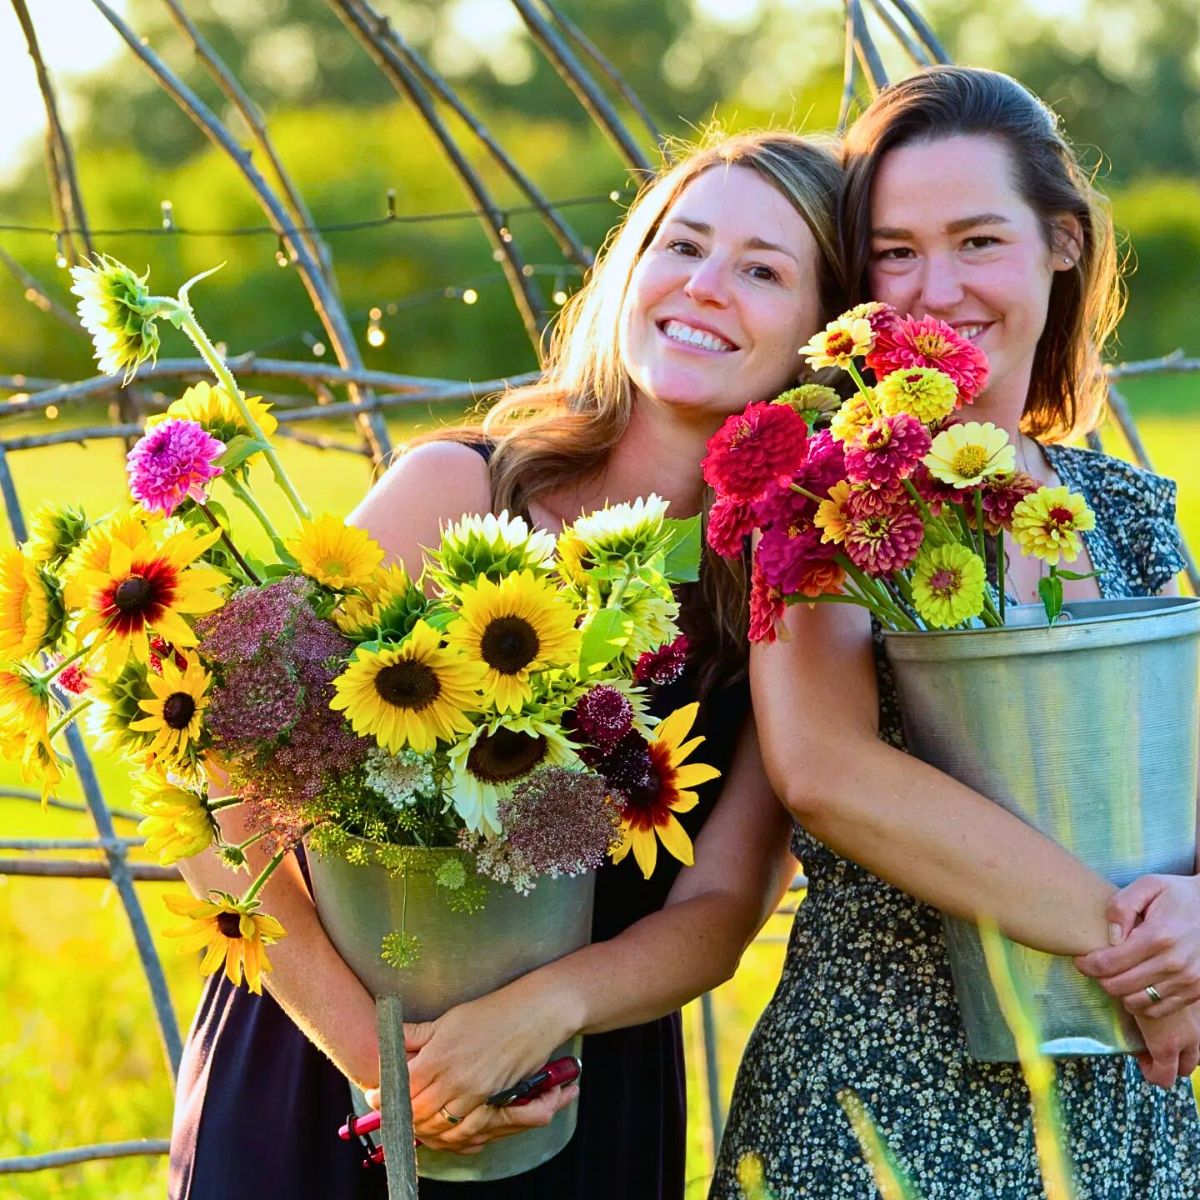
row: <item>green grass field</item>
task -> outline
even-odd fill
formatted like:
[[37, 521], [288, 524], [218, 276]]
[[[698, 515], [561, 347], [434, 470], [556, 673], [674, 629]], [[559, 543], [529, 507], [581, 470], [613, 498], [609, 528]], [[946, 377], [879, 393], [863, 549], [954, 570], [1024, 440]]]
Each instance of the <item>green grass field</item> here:
[[[0, 977], [4, 982], [4, 1002], [0, 1007], [0, 1157], [35, 1154], [89, 1143], [168, 1136], [172, 1092], [147, 995], [120, 904], [112, 886], [102, 881], [64, 881], [0, 875]], [[1180, 518], [1192, 546], [1200, 546], [1200, 482], [1192, 466], [1200, 443], [1200, 389], [1181, 380], [1129, 390], [1143, 413], [1141, 429], [1156, 467], [1181, 481]], [[74, 499], [96, 514], [122, 498], [121, 452], [114, 442], [16, 452], [9, 457], [26, 511], [44, 499]], [[0, 1175], [0, 1200], [51, 1198], [149, 1200], [164, 1193], [165, 1167], [162, 1158], [135, 1158], [21, 1175]], [[737, 977], [715, 993], [720, 1039], [717, 1067], [725, 1104], [745, 1037], [774, 986], [784, 947], [763, 940], [749, 950]], [[367, 461], [284, 443], [283, 454], [314, 510], [348, 511], [369, 484]], [[712, 1153], [700, 1053], [698, 1005], [684, 1013], [689, 1039], [691, 1126], [689, 1150], [689, 1196], [703, 1196]], [[87, 818], [12, 799], [0, 802], [0, 826], [4, 837], [86, 837], [94, 833]], [[158, 939], [179, 1021], [186, 1028], [200, 988], [193, 961], [180, 959], [168, 939]], [[140, 885], [140, 895], [156, 935], [173, 920], [160, 902], [166, 885]], [[123, 806], [126, 792], [119, 766], [99, 764], [110, 804]], [[0, 763], [0, 787], [17, 783], [10, 767]], [[787, 918], [776, 917], [767, 933], [786, 934]]]

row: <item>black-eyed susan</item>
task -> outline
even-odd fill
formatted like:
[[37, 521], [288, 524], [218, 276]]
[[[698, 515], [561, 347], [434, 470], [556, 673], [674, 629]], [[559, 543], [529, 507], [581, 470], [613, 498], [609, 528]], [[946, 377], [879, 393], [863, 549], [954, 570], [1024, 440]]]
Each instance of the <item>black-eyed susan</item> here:
[[[674, 711], [657, 726], [645, 751], [646, 762], [624, 779], [614, 780], [621, 809], [621, 844], [613, 853], [614, 862], [621, 862], [631, 850], [645, 878], [649, 878], [656, 866], [658, 841], [674, 857], [686, 865], [692, 865], [694, 858], [691, 839], [675, 814], [690, 811], [699, 802], [693, 787], [719, 776], [720, 772], [708, 764], [683, 762], [704, 741], [703, 736], [684, 741], [693, 726], [699, 705], [692, 703]], [[603, 762], [599, 770], [607, 774]]]
[[138, 784], [131, 799], [132, 807], [145, 818], [137, 826], [137, 833], [145, 839], [147, 851], [157, 856], [161, 865], [172, 865], [180, 859], [200, 853], [212, 843], [217, 832], [215, 822], [202, 797], [196, 793], [177, 786], [156, 771], [145, 775]]
[[[171, 418], [184, 418], [200, 424], [207, 433], [228, 446], [236, 436], [250, 436], [252, 432], [237, 406], [224, 387], [201, 381], [188, 388], [180, 398], [172, 402], [165, 411], [147, 418], [146, 429]], [[271, 405], [263, 402], [260, 396], [242, 396], [243, 400], [263, 434], [269, 437], [276, 431], [278, 422], [270, 412]]]
[[202, 974], [211, 974], [223, 966], [226, 976], [234, 986], [240, 986], [243, 976], [250, 992], [261, 994], [261, 976], [272, 969], [264, 949], [286, 935], [283, 926], [274, 918], [256, 911], [259, 906], [258, 900], [240, 901], [227, 893], [212, 891], [209, 899], [198, 899], [188, 896], [168, 896], [163, 899], [171, 913], [188, 918], [188, 925], [164, 931], [167, 935], [181, 938], [180, 952], [205, 950], [200, 966]]
[[360, 647], [347, 669], [333, 681], [335, 695], [330, 704], [333, 709], [343, 711], [356, 734], [375, 737], [380, 746], [394, 752], [407, 746], [419, 752], [432, 750], [439, 739], [449, 740], [473, 727], [470, 714], [480, 711], [484, 666], [443, 647], [439, 633], [423, 620], [418, 620], [403, 642], [370, 649]]
[[551, 581], [536, 578], [529, 570], [508, 575], [497, 584], [484, 577], [475, 584], [465, 584], [460, 588], [458, 618], [447, 628], [447, 644], [468, 659], [482, 663], [486, 669], [484, 688], [500, 713], [517, 711], [532, 695], [530, 673], [548, 668], [569, 666], [579, 655], [580, 634], [575, 626], [577, 611], [558, 591]]
[[117, 511], [99, 520], [90, 527], [74, 546], [64, 563], [60, 574], [63, 582], [64, 601], [69, 611], [77, 610], [85, 604], [89, 586], [82, 580], [86, 572], [107, 569], [113, 542], [123, 542], [132, 549], [142, 543], [152, 530], [158, 529], [161, 517], [132, 506]]
[[512, 793], [513, 789], [539, 768], [553, 765], [571, 767], [579, 764], [579, 759], [562, 730], [563, 712], [554, 707], [547, 708], [536, 703], [528, 704], [520, 713], [495, 718], [480, 725], [451, 748], [449, 755], [450, 776], [447, 791], [454, 808], [469, 831], [492, 836], [502, 832], [497, 814], [500, 801]]
[[182, 671], [171, 657], [161, 661], [161, 675], [148, 674], [146, 680], [153, 698], [142, 698], [138, 705], [146, 715], [129, 723], [128, 728], [154, 736], [148, 752], [169, 762], [179, 759], [200, 740], [203, 728], [203, 714], [209, 703], [208, 689], [211, 683], [211, 676], [197, 659], [185, 656], [185, 665]]
[[221, 606], [223, 600], [216, 590], [227, 578], [213, 567], [191, 565], [220, 536], [217, 530], [201, 535], [185, 529], [159, 542], [144, 531], [139, 539], [126, 531], [108, 540], [105, 566], [81, 569], [71, 581], [85, 592], [75, 631], [81, 642], [105, 647], [104, 670], [110, 677], [121, 670], [130, 653], [143, 660], [149, 656], [149, 631], [159, 633], [178, 649], [196, 646], [197, 638], [184, 616], [213, 611]]
[[323, 514], [313, 519], [302, 522], [300, 534], [288, 544], [288, 548], [295, 557], [303, 574], [333, 589], [357, 588], [368, 582], [384, 558], [384, 551], [369, 534], [329, 514]]
[[474, 582], [482, 575], [496, 582], [512, 573], [526, 570], [541, 578], [554, 568], [555, 537], [544, 530], [532, 530], [522, 517], [511, 517], [504, 510], [501, 514], [467, 515], [444, 529], [438, 546], [427, 555], [427, 574], [444, 593], [455, 593], [460, 585]]
[[23, 659], [54, 645], [61, 633], [63, 622], [63, 611], [59, 588], [53, 577], [41, 569], [39, 565], [16, 548], [0, 548], [0, 659]]

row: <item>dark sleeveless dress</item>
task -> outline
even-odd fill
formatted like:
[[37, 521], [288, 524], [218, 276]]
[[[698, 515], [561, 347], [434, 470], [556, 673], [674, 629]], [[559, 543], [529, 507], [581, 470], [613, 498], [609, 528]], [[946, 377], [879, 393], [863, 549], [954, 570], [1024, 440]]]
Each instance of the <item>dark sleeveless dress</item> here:
[[[221, 973], [209, 978], [186, 1043], [177, 1086], [169, 1172], [169, 1200], [370, 1200], [387, 1196], [384, 1168], [362, 1169], [362, 1152], [336, 1135], [351, 1105], [348, 1082], [266, 993], [259, 997], [231, 986]], [[679, 1012], [651, 1022], [585, 1038], [577, 1128], [566, 1148], [542, 1167], [509, 1179], [479, 1184], [420, 1182], [421, 1200], [683, 1200], [685, 1170], [686, 1095]], [[652, 878], [645, 881], [632, 856], [598, 871], [592, 940], [605, 941], [663, 905], [681, 865], [662, 851]], [[750, 708], [748, 685], [744, 679], [713, 691], [702, 702], [693, 733], [707, 738], [694, 757], [727, 773], [740, 728]], [[698, 698], [693, 662], [678, 682], [659, 689], [651, 708], [660, 717]], [[678, 817], [694, 841], [718, 797], [721, 779], [700, 786], [698, 807]]]

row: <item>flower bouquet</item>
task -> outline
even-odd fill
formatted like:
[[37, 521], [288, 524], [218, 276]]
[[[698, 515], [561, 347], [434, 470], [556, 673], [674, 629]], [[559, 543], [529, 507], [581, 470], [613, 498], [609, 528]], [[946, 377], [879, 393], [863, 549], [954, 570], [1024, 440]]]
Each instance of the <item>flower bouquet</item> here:
[[[507, 515], [467, 515], [446, 527], [421, 564], [385, 563], [385, 551], [364, 531], [307, 510], [271, 445], [276, 420], [260, 399], [244, 395], [192, 312], [186, 284], [175, 298], [150, 295], [144, 279], [110, 258], [73, 271], [80, 313], [104, 370], [130, 373], [158, 349], [157, 321], [170, 320], [192, 340], [217, 380], [192, 386], [148, 427], [126, 459], [131, 504], [94, 522], [72, 507], [49, 507], [34, 515], [28, 540], [0, 554], [0, 746], [49, 797], [63, 776], [59, 733], [84, 712], [99, 747], [124, 754], [138, 778], [134, 799], [148, 847], [165, 865], [213, 846], [230, 869], [247, 870], [249, 847], [264, 864], [241, 893], [168, 898], [184, 948], [204, 951], [200, 968], [260, 992], [270, 946], [286, 932], [262, 907], [261, 890], [284, 857], [306, 841], [321, 918], [369, 988], [423, 996], [408, 1015], [425, 1020], [589, 939], [592, 870], [631, 853], [648, 879], [659, 847], [690, 864], [692, 843], [676, 816], [698, 803], [693, 787], [718, 773], [688, 758], [701, 739], [688, 740], [696, 705], [652, 721], [649, 689], [681, 672], [685, 651], [673, 586], [698, 576], [699, 521], [671, 519], [657, 496], [583, 516], [556, 538]], [[264, 460], [295, 516], [292, 530], [279, 530], [253, 492], [249, 467]], [[237, 544], [216, 486], [261, 523], [272, 553], [261, 559]], [[438, 993], [446, 920], [457, 930], [459, 993]], [[247, 837], [228, 842], [215, 814], [239, 804]], [[540, 921], [543, 938], [498, 938], [480, 909], [523, 933]], [[374, 880], [367, 904], [342, 898], [365, 872]], [[503, 941], [514, 956], [486, 965], [486, 946]], [[448, 916], [423, 921], [420, 894]]]
[[[1062, 580], [1089, 577], [1060, 566], [1074, 561], [1096, 519], [1082, 496], [1062, 487], [1041, 487], [1016, 465], [1016, 448], [995, 424], [964, 419], [989, 377], [985, 355], [943, 322], [902, 317], [887, 305], [872, 303], [848, 311], [803, 349], [812, 367], [843, 367], [856, 387], [845, 401], [832, 389], [808, 384], [730, 418], [710, 442], [704, 473], [717, 492], [707, 537], [718, 554], [741, 555], [748, 535], [759, 534], [753, 551], [750, 638], [769, 642], [788, 604], [850, 603], [870, 610], [895, 679], [908, 749], [1017, 814], [1119, 885], [1148, 872], [1190, 872], [1195, 823], [1196, 687], [1200, 602], [1176, 598], [1063, 602]], [[1132, 1020], [1067, 960], [1012, 946], [1014, 963], [1033, 996], [1044, 1052], [1053, 1055], [1129, 1052], [1141, 1044]], [[983, 1059], [1015, 1060], [1017, 1050], [990, 982], [975, 925], [946, 918], [951, 963], [972, 1053]], [[1043, 560], [1039, 605], [1012, 605], [1005, 593], [1005, 534], [1023, 554]], [[1093, 697], [1095, 714], [1087, 720], [1067, 716], [1063, 708], [1080, 694]], [[1178, 722], [1154, 720], [1162, 710], [1178, 714]]]

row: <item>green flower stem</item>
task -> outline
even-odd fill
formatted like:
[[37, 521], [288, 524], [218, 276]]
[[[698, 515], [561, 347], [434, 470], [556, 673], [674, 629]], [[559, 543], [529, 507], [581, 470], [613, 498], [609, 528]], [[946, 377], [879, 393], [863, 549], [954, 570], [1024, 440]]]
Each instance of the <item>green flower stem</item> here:
[[251, 511], [267, 534], [281, 562], [291, 562], [292, 557], [287, 550], [269, 518], [249, 489], [244, 486], [236, 477], [231, 474], [223, 477], [233, 493]]
[[221, 540], [254, 586], [262, 582], [237, 549], [229, 534], [210, 510], [203, 502], [197, 501], [197, 505], [211, 524], [213, 528], [220, 531]]
[[847, 364], [846, 369], [853, 379], [874, 418], [878, 418], [880, 413], [872, 399], [871, 392], [851, 359]]
[[819, 505], [825, 502], [830, 497], [821, 497], [800, 485], [793, 482], [789, 482], [788, 486], [793, 492], [813, 501]]
[[93, 698], [87, 698], [71, 709], [48, 731], [47, 740], [51, 742], [56, 735], [94, 703]]
[[211, 813], [240, 804], [243, 799], [239, 796], [223, 798], [206, 804], [207, 810]]
[[982, 493], [982, 489], [976, 489], [975, 494], [975, 508], [976, 530], [978, 537], [978, 552], [986, 564], [986, 527], [984, 516]]
[[932, 532], [949, 541], [959, 541], [958, 534], [943, 518], [933, 515], [926, 502], [910, 478], [905, 478], [902, 482], [908, 494], [915, 504], [926, 528], [927, 533]]
[[37, 684], [41, 686], [49, 685], [62, 671], [82, 657], [90, 650], [92, 646], [80, 646], [74, 653], [57, 664], [46, 674], [34, 677]]
[[891, 598], [884, 587], [868, 576], [845, 555], [837, 555], [837, 560], [857, 585], [867, 604], [876, 615], [896, 629], [912, 631], [916, 631], [918, 627], [897, 605]]
[[286, 856], [287, 850], [281, 848], [272, 858], [261, 871], [250, 888], [241, 899], [241, 904], [245, 906], [250, 904], [261, 890]]
[[266, 836], [268, 831], [264, 829], [252, 835], [241, 843], [237, 845], [234, 849], [240, 852], [244, 852], [248, 848], [253, 845]]
[[296, 491], [281, 463], [274, 448], [253, 416], [225, 362], [205, 333], [186, 301], [171, 300], [173, 310], [165, 313], [188, 336], [230, 396], [254, 437], [264, 444], [263, 453], [279, 486], [284, 492], [300, 520], [309, 520], [311, 514]]
[[1004, 530], [1002, 526], [996, 536], [996, 548], [998, 613], [1001, 627], [1006, 623], [1006, 592], [1005, 573], [1006, 569], [1004, 541]]

